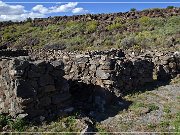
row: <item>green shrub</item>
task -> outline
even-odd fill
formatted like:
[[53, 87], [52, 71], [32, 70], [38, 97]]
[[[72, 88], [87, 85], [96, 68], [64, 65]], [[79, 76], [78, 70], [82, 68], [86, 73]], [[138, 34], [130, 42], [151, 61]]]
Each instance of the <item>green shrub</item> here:
[[168, 113], [172, 112], [171, 111], [170, 107], [169, 106], [165, 106], [163, 110], [163, 112]]
[[81, 22], [70, 21], [66, 23], [66, 28], [64, 28], [70, 32], [76, 31], [77, 32], [85, 30], [84, 29], [84, 24]]
[[112, 39], [106, 39], [103, 43], [104, 46], [113, 46], [113, 42]]
[[9, 120], [9, 117], [6, 116], [1, 114], [0, 117], [0, 126], [1, 128], [7, 125]]
[[120, 23], [114, 23], [110, 25], [109, 25], [105, 28], [108, 28], [106, 29], [110, 31], [113, 30], [118, 29], [123, 27], [124, 26]]
[[73, 27], [79, 24], [78, 23], [78, 22], [73, 21], [69, 21], [66, 23], [66, 27]]
[[140, 53], [142, 48], [141, 49], [141, 45], [135, 45], [134, 44], [133, 49], [134, 52], [139, 54]]
[[136, 44], [136, 42], [134, 36], [131, 36], [127, 37], [121, 40], [121, 43], [120, 43], [123, 48], [126, 49], [130, 48], [131, 47]]
[[11, 39], [12, 37], [10, 33], [6, 33], [3, 35], [3, 39], [7, 41]]
[[153, 45], [153, 38], [154, 38], [151, 33], [152, 32], [146, 31], [141, 31], [143, 32], [139, 32], [135, 37], [136, 44], [137, 44], [143, 48], [145, 48]]
[[115, 17], [117, 18], [113, 21], [116, 23], [122, 23], [123, 22], [122, 18], [118, 17]]
[[17, 131], [20, 132], [24, 131], [26, 126], [27, 126], [27, 122], [26, 121], [22, 119], [18, 119], [14, 120], [8, 116], [2, 115], [0, 115], [0, 128], [4, 127], [5, 126], [9, 125], [11, 130]]
[[26, 21], [31, 23], [32, 22], [32, 18], [28, 17], [26, 20]]
[[166, 22], [166, 19], [162, 18], [150, 18], [148, 26], [159, 28], [164, 26]]
[[131, 9], [129, 10], [133, 12], [137, 10], [135, 8], [131, 8]]
[[173, 9], [175, 7], [173, 6], [167, 6], [167, 9]]
[[176, 34], [180, 33], [180, 16], [173, 16], [169, 18], [168, 18], [164, 26], [158, 29], [157, 32], [162, 35], [164, 36]]
[[175, 26], [177, 25], [180, 26], [180, 16], [171, 16], [173, 17], [168, 18], [166, 25]]
[[14, 121], [10, 121], [9, 124], [11, 128], [12, 129], [16, 131], [20, 132], [24, 131], [27, 123], [22, 119], [18, 119]]
[[[151, 18], [145, 16], [138, 19], [129, 19], [125, 20], [119, 17], [116, 17], [111, 25], [104, 27], [104, 24], [101, 24], [94, 20], [86, 22], [82, 21], [72, 21], [64, 22], [66, 21], [61, 21], [56, 24], [48, 24], [48, 26], [33, 26], [30, 19], [26, 23], [20, 24], [14, 24], [7, 26], [1, 28], [0, 33], [1, 44], [7, 44], [10, 40], [12, 48], [19, 46], [19, 48], [25, 47], [29, 48], [29, 46], [33, 48], [41, 48], [46, 45], [53, 45], [48, 47], [53, 48], [64, 47], [75, 49], [84, 49], [88, 46], [92, 48], [92, 46], [97, 47], [103, 49], [108, 46], [115, 46], [128, 48], [134, 46], [136, 49], [138, 45], [140, 48], [146, 47], [163, 46], [167, 47], [170, 43], [166, 41], [169, 37], [175, 37], [177, 42], [172, 44], [174, 45], [180, 43], [180, 38], [177, 36], [180, 32], [180, 16], [172, 16], [164, 18], [159, 17]], [[99, 43], [96, 42], [99, 40], [103, 41]], [[99, 31], [98, 26], [102, 26]], [[126, 32], [126, 27], [130, 29]], [[132, 33], [131, 28], [133, 31], [133, 37]], [[104, 30], [110, 31], [108, 32]]]
[[151, 111], [158, 110], [160, 108], [158, 106], [153, 103], [151, 104], [149, 104], [148, 107], [150, 110]]
[[140, 18], [139, 17], [138, 22], [141, 24], [139, 25], [143, 25], [146, 26], [150, 24], [150, 18], [146, 16], [144, 16]]
[[86, 23], [86, 31], [89, 33], [95, 32], [96, 28], [97, 30], [98, 22], [94, 21], [90, 21]]

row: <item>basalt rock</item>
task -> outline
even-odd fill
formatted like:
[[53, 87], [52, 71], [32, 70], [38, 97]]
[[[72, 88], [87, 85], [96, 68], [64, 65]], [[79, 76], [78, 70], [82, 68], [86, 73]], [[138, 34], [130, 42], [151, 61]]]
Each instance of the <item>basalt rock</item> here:
[[72, 108], [82, 109], [88, 112], [94, 111], [101, 112], [105, 111], [106, 107], [116, 102], [117, 99], [123, 95], [141, 87], [146, 84], [153, 81], [153, 74], [156, 74], [159, 81], [166, 81], [180, 74], [180, 58], [179, 52], [166, 52], [150, 51], [138, 56], [133, 55], [129, 52], [124, 53], [120, 50], [113, 49], [105, 51], [81, 52], [83, 53], [75, 52], [65, 52], [52, 50], [46, 51], [40, 50], [28, 53], [31, 57], [18, 56], [20, 57], [0, 57], [0, 100], [1, 98], [0, 109], [1, 113], [6, 113], [14, 117], [23, 117], [23, 116], [32, 120], [42, 117], [46, 119], [52, 116], [67, 113], [67, 108], [74, 107]]

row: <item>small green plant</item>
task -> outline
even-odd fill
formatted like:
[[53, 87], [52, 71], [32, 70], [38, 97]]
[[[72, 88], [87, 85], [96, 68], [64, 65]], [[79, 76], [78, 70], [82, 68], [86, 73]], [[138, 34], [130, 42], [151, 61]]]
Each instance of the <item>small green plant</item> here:
[[2, 115], [1, 113], [0, 118], [0, 128], [4, 127], [8, 125], [12, 131], [16, 131], [20, 132], [24, 131], [26, 126], [27, 126], [27, 122], [25, 120], [21, 119], [15, 119], [15, 120], [8, 116]]
[[121, 40], [121, 43], [120, 43], [123, 48], [126, 49], [127, 49], [135, 45], [136, 43], [135, 37], [133, 36], [129, 36]]
[[115, 23], [122, 23], [123, 21], [123, 19], [119, 17], [116, 17], [115, 21], [114, 19]]
[[112, 39], [108, 39], [108, 37], [103, 43], [104, 46], [112, 46], [113, 44]]
[[92, 33], [93, 32], [97, 29], [98, 23], [99, 22], [94, 21], [90, 21], [86, 23], [86, 29], [88, 33]]
[[114, 23], [110, 25], [109, 25], [106, 27], [108, 31], [115, 30], [116, 29], [123, 28], [123, 25], [120, 23]]
[[9, 120], [9, 117], [6, 116], [1, 114], [0, 117], [0, 126], [1, 128], [7, 125]]
[[95, 126], [97, 130], [97, 132], [98, 132], [102, 135], [108, 135], [107, 131], [106, 130], [103, 126], [98, 123], [95, 125]]
[[173, 9], [175, 7], [173, 6], [167, 6], [167, 9]]
[[77, 123], [75, 116], [69, 116], [67, 117], [62, 119], [62, 123], [63, 121], [68, 128], [65, 130], [69, 132], [77, 131], [78, 130], [76, 126], [77, 126], [77, 125], [76, 121]]
[[145, 107], [144, 103], [138, 102], [133, 103], [130, 107], [132, 109], [137, 109], [141, 107]]
[[9, 124], [12, 129], [16, 131], [20, 132], [24, 131], [27, 124], [25, 120], [21, 119], [17, 119], [14, 121], [10, 121]]
[[131, 8], [131, 9], [129, 10], [133, 12], [137, 10], [135, 8]]
[[153, 103], [151, 104], [149, 104], [147, 105], [150, 110], [151, 111], [158, 110], [160, 108], [158, 106]]
[[167, 107], [164, 107], [163, 112], [168, 113], [172, 112], [171, 111], [170, 107], [169, 106], [165, 106]]
[[172, 124], [175, 128], [175, 130], [174, 128], [175, 132], [180, 132], [180, 112], [176, 114], [176, 118], [172, 123]]
[[28, 17], [26, 20], [26, 21], [31, 23], [32, 22], [32, 18]]
[[161, 127], [166, 128], [170, 125], [170, 122], [168, 121], [161, 121], [160, 124]]
[[156, 127], [156, 125], [151, 123], [146, 126], [150, 129], [155, 129]]
[[150, 24], [150, 18], [146, 16], [142, 16], [144, 17], [139, 18], [138, 23], [139, 21], [140, 25], [145, 25], [145, 26]]
[[142, 48], [141, 47], [140, 45], [134, 45], [133, 47], [133, 51], [138, 54], [140, 53]]

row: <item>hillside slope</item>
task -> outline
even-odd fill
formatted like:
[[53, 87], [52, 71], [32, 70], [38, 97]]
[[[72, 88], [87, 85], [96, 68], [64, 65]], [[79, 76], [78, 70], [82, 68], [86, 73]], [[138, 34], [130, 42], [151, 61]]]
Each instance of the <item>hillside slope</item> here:
[[0, 22], [0, 45], [7, 45], [13, 48], [32, 48], [37, 49], [37, 48], [60, 49], [65, 49], [69, 51], [80, 50], [94, 50], [99, 49], [99, 50], [111, 48], [132, 48], [137, 51], [141, 50], [143, 48], [168, 48], [172, 46], [176, 48], [176, 50], [179, 45], [180, 41], [180, 8], [175, 8], [171, 9], [167, 8], [168, 9], [152, 9], [140, 11], [121, 13], [107, 14], [87, 15], [56, 17], [52, 17], [41, 19], [37, 19], [33, 20], [29, 19], [27, 21], [15, 23], [11, 22]]

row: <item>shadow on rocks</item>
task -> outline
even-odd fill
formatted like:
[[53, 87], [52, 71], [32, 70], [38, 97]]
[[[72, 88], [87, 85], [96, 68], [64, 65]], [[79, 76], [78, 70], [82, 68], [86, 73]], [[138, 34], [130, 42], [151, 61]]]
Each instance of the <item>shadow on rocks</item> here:
[[[128, 109], [129, 107], [132, 103], [131, 101], [127, 101], [123, 99], [120, 97], [116, 97], [115, 94], [106, 89], [94, 84], [88, 84], [75, 80], [70, 80], [68, 81], [69, 85], [69, 91], [71, 95], [71, 98], [72, 102], [71, 106], [74, 110], [70, 112], [63, 115], [64, 116], [57, 115], [45, 120], [47, 124], [53, 122], [51, 121], [56, 121], [61, 117], [75, 116], [76, 118], [80, 119], [80, 121], [86, 125], [87, 129], [83, 129], [86, 130], [83, 132], [97, 132], [96, 125], [97, 122], [100, 122], [105, 120], [116, 115], [121, 111], [125, 109]], [[34, 122], [36, 123], [32, 123], [32, 125], [42, 125], [42, 122]]]
[[76, 111], [81, 113], [81, 114], [85, 115], [93, 120], [97, 122], [100, 122], [110, 117], [112, 117], [119, 113], [118, 112], [123, 110], [124, 109], [128, 109], [129, 105], [133, 102], [129, 101], [126, 101], [120, 97], [116, 97], [114, 93], [100, 86], [92, 84], [87, 84], [82, 82], [70, 80], [69, 82], [70, 88], [70, 92], [72, 96], [73, 104], [73, 105]]
[[132, 94], [141, 93], [148, 91], [151, 91], [158, 88], [159, 87], [167, 85], [170, 83], [170, 79], [159, 80], [155, 79], [151, 82], [147, 83], [144, 85], [140, 87], [133, 90], [128, 91], [123, 93], [123, 96], [132, 95]]

